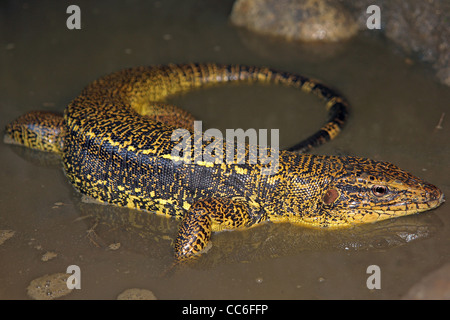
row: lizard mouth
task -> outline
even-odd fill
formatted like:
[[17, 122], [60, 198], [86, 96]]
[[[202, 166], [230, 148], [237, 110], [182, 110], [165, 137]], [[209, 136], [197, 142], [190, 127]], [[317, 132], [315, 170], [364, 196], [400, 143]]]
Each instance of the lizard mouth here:
[[432, 193], [426, 201], [418, 202], [414, 202], [412, 201], [408, 203], [405, 203], [406, 210], [406, 214], [409, 214], [421, 212], [429, 210], [436, 208], [442, 204], [445, 200], [444, 195], [442, 191], [438, 189], [436, 189], [436, 191]]
[[397, 217], [409, 215], [437, 208], [439, 206], [445, 201], [444, 195], [440, 189], [436, 188], [432, 193], [428, 193], [425, 200], [421, 201], [413, 201], [411, 200], [391, 205], [386, 207], [368, 208], [365, 210], [357, 209], [353, 209], [347, 212], [347, 222], [351, 224], [355, 224], [379, 221]]
[[436, 188], [436, 191], [429, 195], [427, 200], [421, 201], [415, 201], [411, 200], [406, 202], [390, 206], [383, 210], [374, 210], [375, 213], [380, 215], [379, 220], [385, 220], [384, 216], [388, 216], [392, 217], [399, 216], [404, 216], [429, 210], [434, 209], [438, 207], [445, 202], [444, 193], [440, 190]]

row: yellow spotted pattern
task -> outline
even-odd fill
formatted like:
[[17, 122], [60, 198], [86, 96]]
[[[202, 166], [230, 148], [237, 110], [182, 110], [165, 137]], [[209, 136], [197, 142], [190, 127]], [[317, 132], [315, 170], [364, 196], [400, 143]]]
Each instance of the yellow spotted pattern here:
[[[88, 85], [67, 107], [63, 117], [47, 113], [28, 113], [6, 126], [5, 141], [41, 150], [61, 153], [66, 175], [77, 190], [99, 201], [157, 213], [183, 220], [175, 244], [175, 256], [180, 260], [195, 256], [205, 248], [211, 236], [211, 232], [250, 227], [264, 221], [299, 223], [315, 227], [331, 227], [370, 222], [431, 209], [439, 205], [444, 200], [440, 190], [391, 164], [359, 158], [309, 155], [300, 153], [331, 139], [339, 133], [347, 118], [347, 103], [344, 98], [319, 82], [299, 75], [263, 68], [235, 65], [201, 64], [185, 64], [126, 69], [101, 78]], [[329, 115], [328, 121], [313, 135], [286, 151], [279, 151], [279, 169], [274, 175], [262, 175], [260, 171], [268, 165], [230, 162], [212, 163], [200, 159], [187, 163], [179, 160], [190, 155], [172, 156], [172, 150], [177, 142], [171, 140], [172, 132], [179, 127], [192, 131], [194, 118], [184, 110], [166, 103], [168, 97], [200, 88], [232, 82], [248, 82], [286, 85], [316, 95], [324, 101]], [[325, 196], [330, 189], [334, 199]], [[201, 142], [202, 150], [209, 142]], [[245, 158], [250, 154], [247, 147]]]

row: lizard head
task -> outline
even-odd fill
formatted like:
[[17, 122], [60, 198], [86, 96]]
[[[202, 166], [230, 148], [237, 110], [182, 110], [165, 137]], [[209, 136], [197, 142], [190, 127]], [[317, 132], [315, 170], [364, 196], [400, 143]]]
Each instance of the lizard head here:
[[339, 173], [329, 180], [318, 199], [316, 214], [304, 218], [305, 222], [320, 226], [341, 226], [379, 221], [391, 218], [408, 215], [434, 209], [444, 202], [444, 196], [441, 190], [434, 186], [390, 163], [352, 157], [338, 158], [342, 163]]

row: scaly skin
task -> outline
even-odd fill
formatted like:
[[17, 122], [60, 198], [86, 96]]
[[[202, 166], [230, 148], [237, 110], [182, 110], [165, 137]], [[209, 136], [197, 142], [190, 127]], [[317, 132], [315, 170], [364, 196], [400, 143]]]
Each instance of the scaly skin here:
[[[154, 212], [183, 219], [175, 244], [175, 257], [181, 261], [199, 254], [209, 242], [212, 232], [217, 231], [250, 227], [264, 221], [297, 223], [317, 227], [340, 227], [377, 221], [433, 209], [443, 203], [443, 194], [439, 189], [389, 163], [353, 157], [322, 156], [301, 154], [292, 151], [305, 151], [335, 137], [344, 125], [347, 115], [347, 101], [317, 81], [293, 74], [263, 68], [209, 64], [188, 64], [137, 68], [124, 70], [104, 77], [90, 84], [65, 110], [64, 117], [49, 113], [28, 113], [6, 127], [5, 142], [14, 143], [41, 150], [61, 153], [67, 177], [80, 192], [103, 202]], [[165, 104], [164, 100], [169, 96], [226, 82], [249, 82], [282, 84], [313, 93], [323, 99], [329, 112], [329, 120], [317, 133], [286, 151], [279, 152], [279, 170], [273, 175], [261, 175], [264, 164], [238, 164], [225, 160], [220, 164], [194, 160], [190, 163], [173, 161], [172, 150], [176, 144], [170, 137], [175, 128], [192, 129], [193, 117], [179, 108]], [[203, 142], [201, 146], [205, 148], [208, 144]]]

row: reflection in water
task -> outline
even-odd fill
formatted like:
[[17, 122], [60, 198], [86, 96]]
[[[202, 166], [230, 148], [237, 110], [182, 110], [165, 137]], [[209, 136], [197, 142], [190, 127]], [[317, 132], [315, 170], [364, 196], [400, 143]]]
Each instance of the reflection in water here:
[[[212, 239], [212, 247], [206, 252], [189, 265], [196, 268], [211, 267], [216, 265], [237, 262], [249, 262], [296, 254], [306, 250], [324, 251], [329, 250], [349, 250], [353, 251], [374, 250], [383, 250], [404, 245], [410, 242], [431, 237], [442, 224], [438, 217], [432, 214], [425, 215], [415, 215], [342, 229], [314, 229], [285, 223], [279, 224], [267, 223], [242, 231], [225, 231], [213, 234]], [[96, 246], [107, 248], [114, 244], [120, 243], [121, 248], [171, 262], [173, 253], [173, 243], [177, 233], [179, 221], [154, 214], [126, 208], [84, 202], [80, 200], [76, 200], [82, 215], [79, 219], [85, 222], [90, 230], [87, 237]]]
[[54, 168], [58, 167], [62, 168], [62, 164], [60, 155], [56, 153], [44, 152], [33, 149], [28, 148], [20, 145], [11, 145], [13, 144], [7, 146], [16, 154], [27, 161], [37, 166], [44, 167], [54, 167]]

